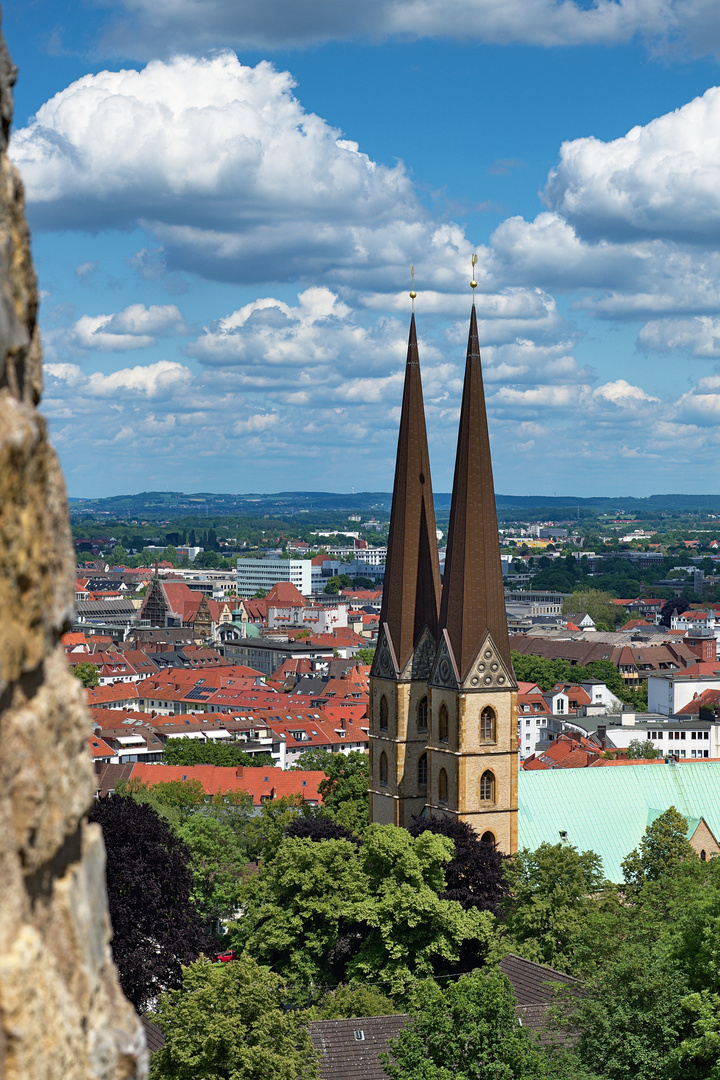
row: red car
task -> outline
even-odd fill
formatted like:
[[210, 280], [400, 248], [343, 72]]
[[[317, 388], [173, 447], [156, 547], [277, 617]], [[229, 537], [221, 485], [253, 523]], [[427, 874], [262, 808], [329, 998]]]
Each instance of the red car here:
[[216, 955], [216, 962], [229, 962], [237, 959], [237, 953], [233, 950], [229, 950], [229, 951]]

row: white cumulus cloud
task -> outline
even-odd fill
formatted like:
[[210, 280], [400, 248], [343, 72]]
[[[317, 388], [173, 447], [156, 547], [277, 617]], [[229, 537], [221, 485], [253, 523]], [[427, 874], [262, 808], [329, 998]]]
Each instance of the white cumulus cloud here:
[[637, 338], [638, 347], [642, 352], [660, 351], [658, 352], [682, 351], [699, 358], [720, 358], [720, 317], [699, 316], [694, 318], [684, 319], [659, 319], [642, 327]]
[[592, 238], [661, 237], [709, 245], [720, 237], [720, 87], [713, 87], [683, 107], [630, 130], [624, 137], [606, 143], [594, 137], [581, 138], [562, 144], [559, 164], [551, 172], [544, 193], [545, 203], [572, 224], [581, 235]]
[[76, 321], [69, 334], [71, 342], [81, 348], [103, 352], [120, 351], [145, 348], [154, 345], [158, 336], [187, 332], [182, 315], [175, 305], [152, 305], [148, 307], [138, 303], [129, 306], [120, 312], [95, 316], [85, 315]]
[[[27, 126], [15, 133], [11, 150], [25, 181], [31, 218], [36, 227], [93, 229], [143, 224], [160, 240], [169, 267], [190, 267], [210, 276], [252, 280], [318, 276], [336, 267], [372, 271], [402, 264], [404, 277], [412, 255], [425, 254], [438, 281], [459, 246], [470, 252], [461, 229], [433, 224], [400, 163], [390, 168], [376, 163], [317, 115], [306, 112], [292, 92], [293, 78], [264, 61], [251, 69], [228, 52], [206, 59], [183, 57], [149, 63], [143, 70], [105, 71], [79, 79], [44, 104]], [[451, 255], [438, 259], [438, 248]]]
[[258, 299], [222, 319], [187, 347], [187, 353], [205, 365], [243, 369], [258, 368], [261, 379], [268, 378], [268, 368], [284, 368], [292, 371], [293, 385], [307, 381], [309, 387], [328, 379], [339, 379], [361, 366], [365, 371], [383, 371], [391, 362], [400, 367], [407, 345], [407, 330], [398, 322], [382, 317], [369, 327], [360, 325], [349, 307], [327, 288], [315, 286], [300, 293], [295, 307], [274, 298]]
[[192, 379], [192, 372], [185, 366], [177, 362], [162, 360], [150, 365], [121, 369], [111, 373], [95, 372], [87, 374], [77, 365], [66, 363], [46, 364], [44, 370], [52, 381], [72, 387], [74, 393], [92, 398], [107, 398], [128, 395], [143, 395], [150, 398], [165, 397], [177, 391], [187, 388]]
[[659, 399], [648, 394], [639, 387], [632, 385], [622, 378], [598, 387], [594, 392], [594, 396], [624, 408], [630, 408], [641, 403], [661, 403]]

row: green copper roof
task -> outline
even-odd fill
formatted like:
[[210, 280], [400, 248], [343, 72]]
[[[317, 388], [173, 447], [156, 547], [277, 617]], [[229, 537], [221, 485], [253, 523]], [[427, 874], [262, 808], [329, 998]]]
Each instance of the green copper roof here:
[[688, 836], [693, 834], [701, 816], [716, 837], [720, 837], [720, 763], [697, 763], [681, 765], [666, 764], [527, 771], [519, 770], [518, 845], [532, 850], [544, 842], [555, 844], [561, 841], [561, 832], [567, 833], [567, 842], [582, 851], [593, 849], [602, 859], [606, 876], [613, 882], [623, 882], [622, 861], [639, 843], [647, 826], [672, 805], [688, 819]]

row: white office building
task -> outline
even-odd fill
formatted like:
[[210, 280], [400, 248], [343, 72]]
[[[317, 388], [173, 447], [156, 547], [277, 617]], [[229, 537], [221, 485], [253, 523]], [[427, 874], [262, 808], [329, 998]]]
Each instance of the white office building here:
[[239, 597], [252, 597], [259, 589], [267, 593], [275, 583], [288, 581], [295, 585], [304, 596], [311, 595], [311, 575], [312, 565], [310, 560], [297, 560], [273, 558], [263, 559], [237, 559], [237, 588]]

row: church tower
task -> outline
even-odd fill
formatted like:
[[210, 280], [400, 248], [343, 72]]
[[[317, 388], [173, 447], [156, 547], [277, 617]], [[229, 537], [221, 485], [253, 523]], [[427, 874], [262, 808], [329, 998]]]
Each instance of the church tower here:
[[438, 551], [420, 370], [413, 312], [410, 326], [385, 574], [378, 641], [370, 676], [370, 821], [384, 824], [409, 825], [411, 816], [422, 811], [427, 801], [428, 781], [427, 741], [429, 710], [428, 682], [436, 653], [440, 588]]
[[510, 658], [494, 490], [474, 298], [472, 307], [442, 593], [437, 651], [429, 679], [428, 783], [427, 813], [455, 817], [471, 824], [480, 837], [497, 843], [501, 851], [509, 853], [517, 849], [517, 687]]

